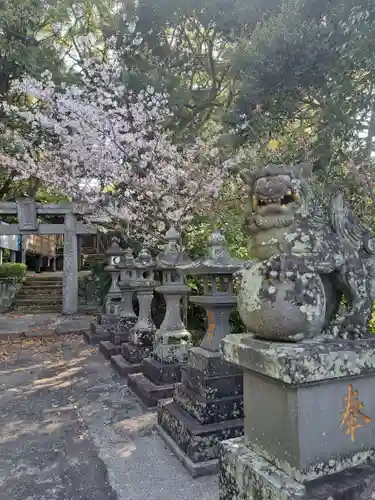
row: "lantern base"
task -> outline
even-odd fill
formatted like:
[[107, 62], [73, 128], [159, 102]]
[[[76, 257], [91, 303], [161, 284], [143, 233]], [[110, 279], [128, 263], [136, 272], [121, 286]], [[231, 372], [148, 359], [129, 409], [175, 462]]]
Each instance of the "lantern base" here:
[[83, 335], [87, 343], [92, 345], [96, 345], [103, 341], [110, 339], [112, 329], [115, 324], [113, 314], [109, 319], [108, 315], [98, 315], [98, 322], [94, 321], [90, 323], [90, 329], [88, 332], [84, 332]]
[[218, 473], [218, 460], [216, 459], [209, 460], [197, 463], [194, 463], [182, 450], [178, 445], [164, 430], [160, 425], [156, 425], [156, 429], [159, 435], [171, 451], [186, 468], [193, 478], [196, 478], [210, 475]]
[[91, 345], [98, 345], [100, 342], [109, 338], [109, 335], [106, 329], [101, 326], [103, 325], [99, 325], [101, 328], [101, 332], [85, 331], [82, 332], [83, 337], [86, 342]]
[[129, 388], [136, 394], [146, 408], [152, 408], [157, 406], [158, 401], [172, 397], [175, 383], [180, 381], [181, 377], [181, 364], [166, 364], [161, 362], [153, 357], [143, 359], [142, 369], [143, 373], [137, 373], [133, 375], [129, 375], [128, 384]]
[[174, 385], [172, 384], [159, 386], [155, 384], [142, 373], [134, 373], [128, 375], [128, 386], [131, 391], [137, 396], [143, 405], [147, 408], [152, 408], [157, 407], [158, 401], [169, 398], [173, 395]]
[[152, 355], [152, 357], [144, 359], [143, 363], [144, 367], [143, 372], [147, 378], [149, 378], [154, 384], [159, 385], [167, 385], [174, 384], [181, 381], [181, 364], [167, 364], [155, 359]]
[[111, 342], [116, 346], [121, 346], [121, 344], [129, 341], [130, 329], [136, 324], [137, 318], [135, 315], [130, 317], [128, 316], [118, 316], [117, 328], [113, 332], [111, 336]]
[[120, 354], [111, 356], [110, 360], [113, 367], [117, 373], [121, 376], [125, 378], [132, 373], [137, 373], [142, 371], [142, 363], [130, 363]]
[[229, 364], [223, 360], [218, 352], [211, 352], [199, 347], [189, 349], [189, 360], [187, 365], [181, 367], [181, 384], [176, 385], [173, 396], [173, 402], [159, 405], [158, 412], [158, 424], [189, 459], [195, 463], [218, 459], [219, 443], [230, 436], [235, 437], [243, 435], [242, 371], [237, 367]]
[[335, 474], [322, 478], [317, 479], [305, 484], [300, 483], [273, 465], [245, 444], [244, 438], [237, 438], [222, 442], [220, 446], [219, 467], [220, 500], [252, 500], [256, 498], [260, 500], [267, 500], [271, 498], [277, 500], [369, 500], [374, 497], [375, 487], [375, 462], [369, 462], [364, 465], [350, 468]]
[[104, 340], [99, 343], [99, 350], [108, 361], [112, 356], [122, 353], [121, 352], [121, 345], [115, 345], [114, 343], [109, 340]]
[[121, 347], [122, 356], [130, 363], [134, 363], [137, 364], [142, 362], [144, 358], [149, 357], [152, 353], [152, 346], [146, 345], [142, 345], [134, 344], [131, 342], [123, 343]]
[[182, 463], [193, 477], [203, 476], [216, 473], [218, 469], [218, 458], [220, 442], [230, 436], [235, 437], [243, 435], [243, 419], [235, 419], [216, 424], [201, 425], [192, 417], [184, 411], [174, 402], [160, 402], [158, 405], [158, 421], [157, 430], [160, 436], [171, 450]]
[[118, 319], [118, 317], [116, 314], [110, 313], [99, 313], [96, 318], [96, 322], [101, 325], [106, 325], [113, 324], [117, 323]]
[[120, 354], [122, 350], [121, 345], [128, 342], [129, 340], [130, 329], [133, 327], [137, 320], [136, 316], [132, 317], [124, 317], [116, 316], [116, 322], [113, 322], [108, 328], [110, 333], [109, 338], [99, 343], [99, 348], [106, 359], [110, 359], [111, 356], [115, 355]]
[[188, 357], [188, 350], [192, 345], [187, 343], [169, 344], [164, 344], [161, 342], [155, 341], [154, 344], [153, 356], [159, 361], [165, 365], [178, 364], [186, 364]]

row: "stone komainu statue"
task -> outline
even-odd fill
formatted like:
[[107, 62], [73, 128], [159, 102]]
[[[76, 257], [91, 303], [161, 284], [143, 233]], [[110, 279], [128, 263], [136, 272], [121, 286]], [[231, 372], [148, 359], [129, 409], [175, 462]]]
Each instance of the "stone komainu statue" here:
[[335, 193], [331, 196], [327, 210], [314, 193], [310, 181], [313, 167], [307, 163], [294, 166], [270, 165], [258, 172], [242, 175], [250, 190], [250, 209], [246, 219], [245, 228], [250, 237], [250, 254], [253, 260], [240, 272], [238, 304], [240, 314], [248, 330], [261, 338], [278, 341], [298, 341], [326, 334], [350, 339], [370, 336], [368, 328], [375, 292], [373, 273], [375, 269], [375, 242], [370, 232], [359, 223], [346, 205], [340, 192]]

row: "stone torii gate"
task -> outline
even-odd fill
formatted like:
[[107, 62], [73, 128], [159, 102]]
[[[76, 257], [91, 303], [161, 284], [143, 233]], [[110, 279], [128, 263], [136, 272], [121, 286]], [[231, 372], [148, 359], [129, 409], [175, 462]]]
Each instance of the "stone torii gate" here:
[[[0, 235], [29, 235], [33, 234], [44, 235], [59, 235], [63, 234], [64, 238], [63, 271], [63, 314], [69, 315], [77, 313], [78, 309], [78, 250], [77, 235], [96, 234], [97, 230], [93, 227], [77, 221], [77, 215], [88, 215], [93, 212], [86, 203], [77, 202], [57, 204], [44, 204], [38, 203], [32, 198], [19, 199], [15, 202], [0, 202], [0, 216], [9, 215], [17, 216], [18, 224], [0, 225]], [[64, 224], [38, 223], [37, 217], [41, 215], [47, 215], [64, 216]]]

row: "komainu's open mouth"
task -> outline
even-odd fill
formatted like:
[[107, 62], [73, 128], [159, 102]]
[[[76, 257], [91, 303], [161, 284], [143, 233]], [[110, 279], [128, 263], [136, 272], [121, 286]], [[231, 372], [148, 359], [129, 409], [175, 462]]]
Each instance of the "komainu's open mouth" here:
[[292, 204], [296, 203], [301, 204], [301, 197], [298, 192], [294, 193], [291, 191], [287, 191], [285, 195], [281, 197], [274, 197], [274, 198], [262, 196], [263, 195], [255, 194], [253, 196], [253, 211], [257, 212], [259, 208], [270, 206], [274, 206], [274, 208], [278, 208], [282, 210], [289, 208]]
[[296, 186], [292, 184], [292, 179], [286, 175], [276, 175], [274, 176], [270, 176], [258, 178], [253, 189], [252, 208], [254, 213], [265, 215], [265, 214], [281, 212], [287, 211], [297, 204], [301, 205], [301, 196]]

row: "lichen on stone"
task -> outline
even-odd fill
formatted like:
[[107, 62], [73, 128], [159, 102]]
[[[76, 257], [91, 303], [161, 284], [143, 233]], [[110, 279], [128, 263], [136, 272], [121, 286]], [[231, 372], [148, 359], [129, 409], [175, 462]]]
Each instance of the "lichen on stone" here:
[[[375, 297], [375, 288], [372, 284], [375, 268], [374, 244], [369, 230], [361, 226], [344, 202], [341, 193], [336, 192], [331, 198], [327, 208], [313, 190], [310, 181], [312, 170], [310, 165], [304, 164], [290, 167], [283, 165], [273, 165], [244, 176], [248, 185], [252, 202], [245, 226], [250, 236], [249, 248], [253, 259], [251, 264], [242, 271], [238, 299], [239, 313], [249, 331], [269, 340], [298, 341], [323, 335], [354, 339], [368, 337], [368, 324], [372, 311], [372, 304]], [[348, 311], [341, 311], [342, 298], [348, 303]]]

